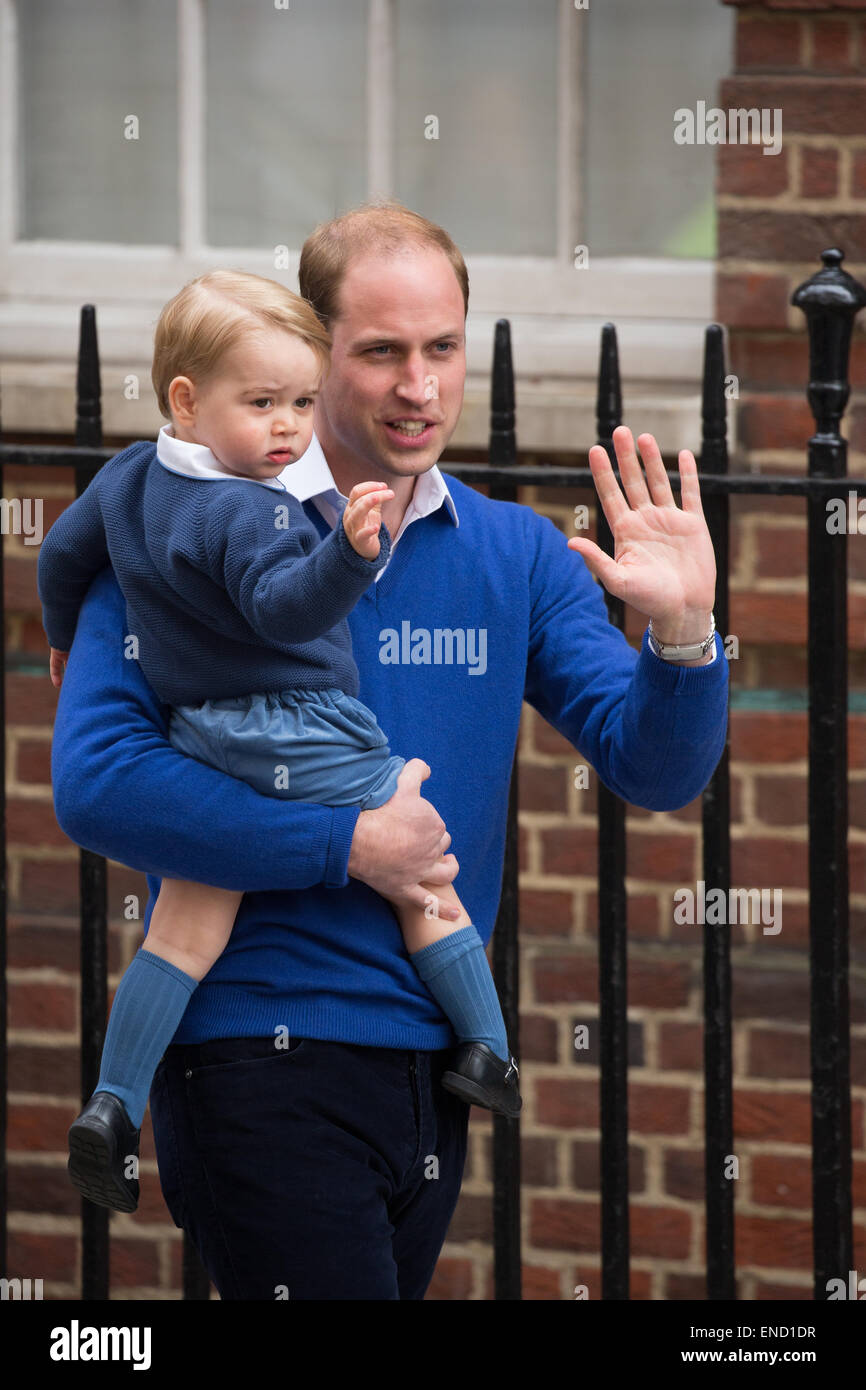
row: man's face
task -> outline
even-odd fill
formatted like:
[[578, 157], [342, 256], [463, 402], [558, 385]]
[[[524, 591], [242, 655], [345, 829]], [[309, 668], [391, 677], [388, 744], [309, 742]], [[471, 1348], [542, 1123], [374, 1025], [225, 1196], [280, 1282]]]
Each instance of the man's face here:
[[455, 428], [462, 406], [465, 377], [465, 318], [463, 298], [455, 273], [445, 255], [436, 249], [410, 248], [394, 255], [365, 255], [350, 262], [339, 292], [339, 313], [330, 325], [333, 343], [331, 363], [316, 404], [316, 431], [332, 469], [344, 470], [356, 480], [418, 476], [436, 463]]

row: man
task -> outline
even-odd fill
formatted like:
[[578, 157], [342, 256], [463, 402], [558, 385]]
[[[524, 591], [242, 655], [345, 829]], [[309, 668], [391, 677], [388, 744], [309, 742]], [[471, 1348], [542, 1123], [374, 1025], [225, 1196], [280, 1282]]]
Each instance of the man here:
[[[419, 882], [451, 882], [460, 858], [458, 893], [485, 943], [493, 929], [500, 891], [509, 777], [524, 697], [564, 734], [618, 794], [651, 809], [671, 809], [698, 796], [723, 751], [728, 670], [711, 634], [715, 567], [691, 454], [680, 454], [684, 508], [676, 507], [654, 439], [641, 437], [645, 479], [627, 429], [615, 435], [625, 498], [601, 449], [590, 452], [593, 475], [616, 540], [616, 561], [585, 540], [570, 541], [531, 509], [488, 500], [435, 467], [458, 419], [463, 397], [468, 280], [461, 254], [443, 231], [399, 206], [360, 209], [315, 231], [301, 254], [300, 286], [333, 334], [332, 365], [316, 407], [317, 440], [281, 476], [324, 536], [356, 481], [379, 480], [395, 492], [381, 514], [392, 538], [391, 558], [349, 617], [363, 700], [408, 763], [392, 801], [369, 813], [267, 798], [172, 749], [165, 736], [165, 711], [123, 648], [125, 609], [110, 569], [94, 581], [83, 609], [58, 707], [53, 746], [54, 799], [60, 824], [75, 842], [147, 872], [152, 906], [161, 876], [188, 879], [246, 892], [228, 948], [197, 990], [153, 1083], [151, 1109], [163, 1192], [174, 1220], [191, 1234], [223, 1299], [423, 1299], [459, 1193], [466, 1148], [468, 1107], [439, 1084], [455, 1037], [408, 958], [384, 891], [418, 901]], [[638, 655], [611, 626], [590, 569], [653, 622]], [[430, 804], [419, 793], [428, 776]]]

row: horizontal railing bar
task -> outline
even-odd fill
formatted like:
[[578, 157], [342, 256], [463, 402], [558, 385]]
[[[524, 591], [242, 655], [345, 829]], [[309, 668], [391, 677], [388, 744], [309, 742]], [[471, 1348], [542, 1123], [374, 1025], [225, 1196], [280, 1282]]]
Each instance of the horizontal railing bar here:
[[[699, 474], [701, 493], [707, 495], [750, 494], [817, 496], [838, 496], [841, 488], [866, 495], [866, 479], [769, 476], [765, 475]], [[493, 484], [506, 480], [517, 486], [549, 486], [567, 488], [594, 488], [591, 469], [519, 465], [507, 469], [488, 469], [481, 465], [444, 462], [441, 466], [442, 471], [452, 474], [464, 483]], [[674, 490], [680, 487], [679, 474], [667, 472], [667, 476]]]
[[[750, 494], [817, 496], [837, 496], [841, 488], [866, 495], [866, 478], [843, 477], [839, 478], [796, 477], [750, 474], [700, 474], [700, 489], [705, 495]], [[594, 488], [591, 469], [582, 467], [569, 468], [543, 465], [516, 465], [504, 467], [491, 467], [481, 464], [445, 461], [441, 466], [443, 471], [452, 474], [464, 483], [523, 486], [547, 486], [567, 488]], [[30, 449], [15, 445], [0, 445], [0, 465], [43, 467], [100, 467], [117, 454], [118, 450], [48, 446], [38, 449]], [[680, 485], [679, 473], [669, 471], [667, 475], [675, 491]]]

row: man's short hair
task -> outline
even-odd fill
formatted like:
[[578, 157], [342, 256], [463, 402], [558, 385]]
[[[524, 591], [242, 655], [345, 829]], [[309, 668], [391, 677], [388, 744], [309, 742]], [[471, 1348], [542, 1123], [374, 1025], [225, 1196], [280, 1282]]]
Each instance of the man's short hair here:
[[409, 248], [434, 248], [443, 252], [453, 268], [463, 296], [464, 310], [468, 312], [469, 280], [465, 261], [456, 244], [444, 229], [393, 199], [376, 199], [318, 226], [304, 242], [299, 263], [299, 285], [301, 293], [313, 306], [325, 327], [330, 328], [339, 311], [339, 291], [349, 263], [357, 256], [368, 253], [396, 254]]
[[156, 327], [151, 378], [162, 416], [171, 419], [167, 390], [176, 376], [187, 376], [198, 385], [214, 374], [224, 356], [246, 336], [264, 327], [279, 329], [298, 337], [314, 351], [324, 372], [330, 361], [330, 336], [309, 304], [294, 292], [275, 281], [246, 272], [218, 268], [189, 281], [163, 308]]

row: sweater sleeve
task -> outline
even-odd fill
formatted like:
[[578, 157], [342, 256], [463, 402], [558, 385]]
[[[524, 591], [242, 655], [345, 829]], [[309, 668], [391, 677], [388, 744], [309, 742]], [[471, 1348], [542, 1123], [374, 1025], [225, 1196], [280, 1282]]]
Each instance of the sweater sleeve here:
[[700, 794], [711, 777], [724, 749], [727, 726], [728, 669], [716, 637], [716, 660], [702, 667], [684, 667], [661, 661], [650, 651], [645, 633], [638, 654], [608, 619], [602, 591], [580, 556], [567, 548], [567, 539], [548, 518], [528, 514], [527, 554], [530, 558], [531, 624], [525, 698], [590, 761], [603, 782], [626, 802], [652, 810], [673, 810], [684, 806]]
[[301, 522], [280, 529], [278, 522], [286, 519], [286, 501], [270, 510], [241, 498], [240, 505], [224, 490], [205, 514], [204, 547], [212, 579], [223, 584], [232, 601], [258, 635], [267, 641], [298, 645], [316, 640], [347, 616], [388, 559], [392, 542], [383, 522], [379, 531], [380, 553], [373, 561], [363, 558], [353, 548], [340, 520], [325, 539], [321, 541], [295, 499], [289, 500], [289, 511], [297, 511]]
[[263, 796], [245, 784], [175, 750], [167, 738], [169, 707], [160, 703], [136, 661], [124, 657], [125, 603], [111, 567], [98, 574], [82, 606], [77, 634], [60, 691], [52, 742], [52, 777], [56, 816], [61, 829], [77, 844], [114, 861], [155, 876], [190, 880], [239, 891], [296, 890], [314, 886], [341, 887], [348, 883], [347, 865], [359, 807], [330, 807]]
[[37, 566], [37, 586], [43, 612], [43, 623], [50, 646], [62, 651], [71, 651], [80, 608], [95, 575], [110, 562], [103, 519], [98, 499], [97, 478], [93, 478], [82, 494], [64, 510], [51, 527], [41, 543]]

